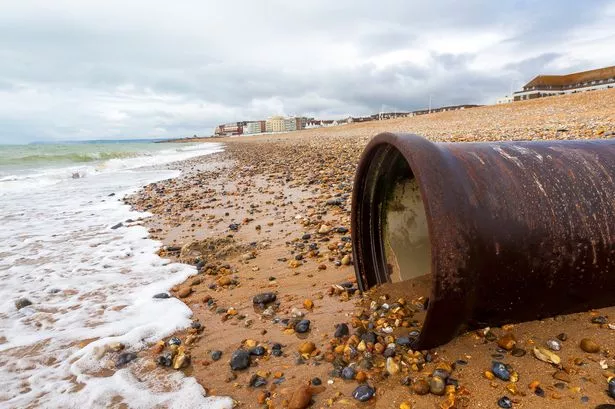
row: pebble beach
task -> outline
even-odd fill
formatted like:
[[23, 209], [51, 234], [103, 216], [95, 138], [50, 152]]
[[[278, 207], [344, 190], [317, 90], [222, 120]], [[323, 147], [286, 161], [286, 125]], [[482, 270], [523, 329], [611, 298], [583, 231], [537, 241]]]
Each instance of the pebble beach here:
[[438, 142], [467, 142], [521, 140], [615, 138], [615, 90], [605, 90], [411, 117], [299, 131], [294, 133], [215, 139], [225, 151], [182, 161], [172, 166], [182, 171], [181, 176], [152, 183], [123, 199], [126, 204], [152, 215], [143, 221], [150, 238], [162, 242], [158, 256], [193, 266], [195, 274], [166, 292], [154, 294], [160, 304], [179, 298], [192, 312], [190, 327], [156, 341], [130, 359], [170, 374], [180, 371], [197, 380], [209, 396], [231, 397], [239, 408], [529, 408], [615, 408], [615, 307], [465, 333], [449, 343], [429, 351], [412, 351], [409, 341], [421, 327], [428, 290], [424, 282], [382, 286], [365, 293], [359, 292], [354, 275], [350, 223], [351, 196], [354, 174], [360, 154], [370, 138], [381, 132], [411, 132]]

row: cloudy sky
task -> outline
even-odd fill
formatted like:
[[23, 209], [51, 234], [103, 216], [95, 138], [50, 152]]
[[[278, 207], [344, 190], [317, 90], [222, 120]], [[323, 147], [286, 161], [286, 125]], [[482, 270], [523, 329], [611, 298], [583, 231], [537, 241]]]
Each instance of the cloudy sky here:
[[273, 114], [302, 115], [330, 118], [373, 113], [382, 110], [413, 110], [427, 107], [430, 95], [435, 106], [465, 103], [488, 104], [541, 73], [557, 73], [615, 65], [615, 1], [554, 0], [479, 1], [469, 0], [378, 0], [239, 1], [179, 0], [0, 0], [0, 143], [17, 143], [38, 140], [67, 140], [190, 136], [210, 134], [217, 123], [264, 118]]

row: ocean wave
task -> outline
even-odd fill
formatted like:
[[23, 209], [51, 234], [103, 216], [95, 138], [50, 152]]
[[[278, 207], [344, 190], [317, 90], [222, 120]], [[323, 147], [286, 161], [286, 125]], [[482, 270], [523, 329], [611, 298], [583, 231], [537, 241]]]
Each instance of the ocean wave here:
[[33, 154], [9, 158], [4, 159], [3, 162], [9, 165], [28, 164], [30, 165], [38, 163], [44, 164], [45, 163], [84, 163], [96, 161], [115, 159], [122, 159], [140, 156], [144, 156], [143, 152], [139, 153], [135, 152], [72, 152], [70, 153], [43, 153]]

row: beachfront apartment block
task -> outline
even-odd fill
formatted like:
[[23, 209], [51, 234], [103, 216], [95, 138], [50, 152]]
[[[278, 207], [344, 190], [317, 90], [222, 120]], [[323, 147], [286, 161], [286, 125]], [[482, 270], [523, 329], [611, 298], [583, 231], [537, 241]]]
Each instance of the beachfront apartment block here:
[[246, 134], [257, 134], [266, 132], [266, 121], [262, 120], [258, 120], [260, 121], [250, 121], [246, 122], [246, 124], [243, 128], [243, 133]]
[[514, 101], [528, 100], [543, 97], [604, 89], [611, 88], [615, 88], [615, 66], [562, 75], [538, 75], [524, 86], [522, 90], [514, 93]]

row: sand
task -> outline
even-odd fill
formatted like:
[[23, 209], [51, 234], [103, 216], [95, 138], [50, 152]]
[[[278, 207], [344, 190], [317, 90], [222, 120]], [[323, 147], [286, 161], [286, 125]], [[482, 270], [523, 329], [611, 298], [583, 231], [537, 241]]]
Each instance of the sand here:
[[[527, 354], [521, 358], [497, 351], [497, 342], [486, 340], [484, 333], [470, 332], [431, 352], [434, 361], [418, 371], [402, 366], [402, 374], [385, 377], [381, 359], [374, 359], [375, 368], [367, 372], [370, 384], [376, 388], [376, 396], [367, 403], [359, 403], [350, 395], [359, 383], [331, 377], [331, 340], [337, 323], [351, 323], [353, 316], [381, 294], [389, 294], [391, 302], [402, 296], [409, 302], [426, 294], [423, 287], [386, 286], [366, 295], [336, 290], [332, 286], [355, 281], [350, 255], [350, 196], [357, 160], [368, 139], [382, 131], [418, 133], [436, 141], [460, 141], [600, 138], [615, 136], [615, 89], [407, 118], [348, 125], [275, 135], [214, 139], [225, 144], [225, 152], [180, 163], [182, 177], [151, 185], [126, 200], [136, 208], [154, 213], [148, 222], [151, 236], [164, 242], [160, 255], [190, 263], [200, 258], [205, 265], [199, 274], [172, 290], [188, 305], [205, 329], [177, 334], [184, 341], [190, 332], [197, 338], [187, 348], [193, 360], [184, 372], [195, 377], [211, 395], [233, 396], [240, 407], [283, 407], [291, 392], [318, 376], [324, 384], [315, 390], [312, 407], [358, 407], [397, 408], [404, 401], [416, 408], [451, 407], [444, 396], [414, 394], [401, 380], [408, 374], [412, 381], [429, 375], [438, 363], [462, 360], [468, 364], [458, 364], [451, 376], [458, 380], [455, 407], [494, 408], [503, 395], [512, 399], [516, 408], [596, 407], [599, 403], [615, 403], [606, 393], [607, 379], [614, 367], [615, 331], [604, 325], [590, 323], [594, 316], [615, 317], [615, 307], [491, 329], [496, 338], [511, 332]], [[290, 333], [283, 324], [261, 316], [263, 309], [253, 306], [252, 297], [263, 292], [276, 292], [279, 307], [274, 316], [290, 319], [294, 308], [312, 322], [308, 334]], [[264, 345], [269, 352], [273, 343], [282, 343], [284, 354], [280, 357], [268, 355], [254, 359], [253, 367], [232, 373], [229, 366], [230, 355], [245, 342]], [[558, 354], [562, 361], [561, 368], [535, 359], [531, 349], [563, 333], [567, 335]], [[510, 364], [519, 375], [517, 383], [486, 379], [485, 374], [494, 359]], [[601, 345], [601, 353], [587, 354], [578, 347], [581, 338], [591, 338]], [[298, 364], [298, 347], [307, 340], [313, 342], [318, 350]], [[266, 387], [249, 387], [250, 378], [257, 372], [268, 380]], [[539, 381], [545, 397], [538, 396], [528, 384]], [[568, 383], [552, 378], [560, 369], [566, 372]], [[222, 350], [222, 359], [213, 362], [210, 351]], [[284, 380], [277, 385], [273, 382], [282, 372]], [[305, 299], [313, 302], [313, 308], [304, 308]]]

